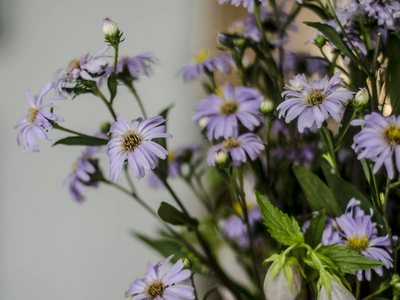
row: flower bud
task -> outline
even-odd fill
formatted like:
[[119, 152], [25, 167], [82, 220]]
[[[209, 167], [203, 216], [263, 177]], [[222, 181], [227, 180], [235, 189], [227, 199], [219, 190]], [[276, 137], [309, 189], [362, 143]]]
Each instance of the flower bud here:
[[325, 289], [325, 285], [322, 285], [320, 292], [320, 300], [336, 299], [339, 300], [355, 300], [355, 298], [351, 292], [345, 288], [338, 282], [335, 280], [331, 279], [330, 283], [331, 285], [331, 297], [329, 298]]
[[112, 37], [117, 35], [119, 31], [118, 26], [113, 21], [108, 18], [105, 18], [103, 21], [103, 33], [104, 33], [106, 37]]
[[228, 153], [221, 149], [220, 149], [215, 152], [214, 153], [214, 158], [217, 166], [222, 167], [220, 168], [224, 168], [228, 166], [229, 166], [229, 157]]
[[184, 267], [182, 268], [187, 269], [191, 269], [191, 268], [193, 265], [192, 261], [190, 259], [186, 258], [183, 258], [181, 259], [184, 265]]
[[208, 119], [208, 117], [203, 117], [199, 120], [198, 124], [201, 128], [202, 129], [206, 127], [208, 122], [209, 117]]
[[273, 113], [274, 109], [274, 105], [271, 100], [267, 99], [265, 99], [265, 100], [261, 102], [259, 109], [262, 115], [266, 117], [271, 115]]
[[324, 36], [320, 35], [319, 35], [314, 39], [314, 43], [317, 47], [321, 48], [326, 44], [327, 40]]
[[111, 123], [107, 122], [103, 122], [101, 125], [101, 132], [105, 134], [108, 134], [109, 130], [110, 132]]
[[362, 106], [368, 103], [369, 99], [369, 94], [366, 88], [361, 88], [356, 94], [354, 98], [354, 103], [358, 106]]
[[284, 273], [283, 268], [279, 270], [278, 274], [270, 280], [267, 285], [268, 278], [273, 267], [275, 264], [274, 262], [270, 267], [265, 277], [264, 284], [264, 292], [267, 299], [284, 300], [295, 300], [300, 292], [301, 290], [301, 276], [300, 271], [298, 267], [294, 265], [290, 265], [293, 273], [293, 279], [292, 283], [293, 293], [292, 293], [290, 288], [289, 283], [286, 278]]

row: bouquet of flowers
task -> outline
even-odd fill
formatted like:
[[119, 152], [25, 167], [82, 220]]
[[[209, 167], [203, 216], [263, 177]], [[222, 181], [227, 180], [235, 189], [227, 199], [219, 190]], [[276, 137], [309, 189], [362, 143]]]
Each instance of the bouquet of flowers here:
[[[205, 139], [197, 145], [188, 145], [174, 150], [168, 148], [167, 116], [172, 107], [161, 108], [158, 116], [148, 116], [136, 88], [140, 77], [148, 76], [157, 59], [151, 51], [132, 57], [120, 57], [119, 52], [125, 37], [116, 24], [106, 17], [103, 22], [106, 47], [93, 55], [88, 53], [70, 62], [66, 68], [57, 71], [55, 80], [47, 83], [37, 97], [25, 92], [29, 106], [28, 113], [16, 125], [19, 131], [17, 141], [24, 151], [39, 152], [37, 138], [49, 140], [52, 129], [65, 132], [66, 136], [53, 144], [83, 148], [82, 153], [65, 183], [73, 201], [85, 202], [85, 190], [108, 185], [132, 198], [160, 223], [159, 239], [135, 233], [137, 238], [166, 258], [154, 265], [150, 263], [144, 276], [127, 286], [126, 299], [206, 299], [216, 295], [230, 299], [400, 299], [400, 279], [397, 260], [400, 204], [400, 67], [400, 1], [355, 0], [341, 1], [299, 0], [290, 3], [273, 0], [218, 0], [220, 5], [243, 6], [249, 14], [218, 35], [218, 51], [202, 50], [179, 72], [185, 83], [200, 79], [205, 95], [194, 107], [192, 119]], [[98, 132], [90, 134], [62, 126], [63, 118], [56, 113], [55, 100], [77, 99], [81, 94], [90, 94], [102, 101], [111, 118], [98, 126]], [[320, 22], [303, 22], [316, 31], [312, 41], [319, 55], [288, 51], [289, 33], [297, 30], [296, 18], [304, 9], [320, 17]], [[174, 201], [170, 203], [162, 201], [155, 212], [135, 187], [135, 180], [146, 177], [151, 188], [163, 188]], [[194, 214], [169, 181], [180, 179], [188, 186], [207, 214]], [[124, 88], [131, 92], [141, 109], [134, 116], [114, 110], [119, 90]], [[242, 281], [236, 280], [220, 260], [224, 251], [233, 253], [238, 265], [247, 278]], [[195, 280], [201, 276], [212, 278], [213, 286], [196, 290]], [[105, 173], [98, 160], [105, 158], [109, 167]], [[122, 176], [126, 177], [127, 186], [120, 183]], [[105, 151], [107, 157], [98, 156]]]

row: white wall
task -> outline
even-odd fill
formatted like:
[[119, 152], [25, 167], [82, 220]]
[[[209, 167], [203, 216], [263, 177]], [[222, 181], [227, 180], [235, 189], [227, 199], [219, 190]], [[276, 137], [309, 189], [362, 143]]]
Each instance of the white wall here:
[[[12, 129], [16, 122], [27, 113], [28, 105], [24, 96], [24, 89], [30, 89], [34, 95], [39, 93], [47, 81], [52, 80], [54, 70], [63, 67], [72, 59], [88, 51], [93, 53], [103, 48], [102, 18], [107, 17], [113, 19], [124, 33], [126, 40], [121, 46], [121, 55], [134, 55], [150, 50], [155, 52], [160, 62], [151, 78], [143, 78], [137, 87], [151, 116], [172, 102], [176, 105], [169, 118], [169, 132], [175, 136], [169, 143], [172, 148], [199, 141], [200, 137], [191, 122], [192, 105], [201, 95], [196, 84], [184, 85], [177, 75], [178, 70], [188, 61], [197, 49], [207, 46], [214, 41], [214, 10], [218, 9], [215, 0], [172, 0], [166, 1], [144, 0], [109, 1], [101, 0], [70, 0], [66, 1], [46, 0], [2, 0], [0, 4], [0, 91], [1, 95], [0, 124], [0, 171], [0, 300], [21, 299], [75, 299], [123, 299], [123, 294], [134, 279], [143, 275], [147, 261], [156, 262], [160, 257], [129, 235], [131, 229], [150, 234], [157, 228], [156, 221], [131, 199], [108, 187], [88, 191], [86, 202], [80, 205], [72, 201], [62, 183], [71, 170], [72, 164], [79, 155], [81, 148], [61, 146], [51, 147], [52, 142], [40, 141], [40, 153], [29, 153], [24, 156], [16, 141], [17, 130]], [[85, 96], [59, 103], [57, 113], [66, 119], [64, 126], [91, 134], [96, 131], [99, 123], [109, 118], [107, 110], [101, 102], [92, 96]], [[138, 109], [130, 93], [122, 91], [117, 100], [117, 109], [127, 118], [136, 118]], [[170, 199], [165, 192], [147, 189], [146, 178], [136, 182], [142, 195], [152, 207], [157, 207], [161, 200]], [[185, 201], [191, 201], [191, 193], [177, 185]], [[64, 135], [57, 132], [51, 132], [53, 142]], [[194, 211], [198, 207], [192, 204], [190, 209]], [[104, 163], [109, 161], [104, 154]]]

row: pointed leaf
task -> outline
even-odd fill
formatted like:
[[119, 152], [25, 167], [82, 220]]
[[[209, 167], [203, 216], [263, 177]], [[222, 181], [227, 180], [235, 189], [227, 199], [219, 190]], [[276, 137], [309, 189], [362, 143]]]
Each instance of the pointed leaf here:
[[306, 231], [304, 236], [305, 238], [305, 242], [313, 248], [314, 248], [319, 244], [321, 243], [322, 237], [323, 232], [325, 228], [325, 211], [321, 210], [318, 214], [310, 220], [310, 224]]
[[397, 33], [396, 35], [388, 35], [387, 47], [386, 48], [387, 55], [389, 60], [387, 69], [389, 74], [388, 87], [387, 87], [393, 109], [392, 114], [396, 115], [400, 114], [400, 84], [397, 83], [400, 82], [400, 68], [398, 67], [398, 63], [400, 60], [400, 53], [398, 50], [400, 46], [400, 40]]
[[196, 219], [192, 218], [181, 212], [171, 205], [165, 202], [161, 202], [160, 206], [158, 210], [158, 214], [161, 218], [163, 220], [168, 223], [175, 225], [186, 225], [190, 227], [198, 225], [198, 221]]
[[107, 145], [108, 141], [109, 140], [92, 137], [72, 136], [70, 137], [64, 138], [57, 141], [53, 144], [53, 146], [61, 144], [63, 145], [76, 146], [76, 145], [81, 146], [100, 146]]

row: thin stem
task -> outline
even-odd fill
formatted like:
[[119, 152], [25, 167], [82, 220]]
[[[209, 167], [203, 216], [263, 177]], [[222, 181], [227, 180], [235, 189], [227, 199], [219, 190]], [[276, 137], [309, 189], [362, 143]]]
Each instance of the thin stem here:
[[212, 210], [209, 204], [205, 199], [201, 193], [197, 190], [196, 190], [195, 186], [194, 186], [192, 181], [188, 178], [184, 176], [181, 176], [184, 181], [204, 206], [207, 210], [207, 211], [211, 213], [212, 211]]
[[267, 176], [271, 175], [270, 174], [270, 149], [269, 145], [270, 137], [271, 125], [271, 121], [270, 117], [266, 117], [265, 119], [266, 123], [266, 143], [265, 147], [266, 157], [266, 162]]
[[359, 300], [360, 299], [361, 283], [362, 282], [357, 279], [356, 280], [356, 297], [355, 295], [356, 300]]
[[92, 89], [94, 95], [95, 95], [100, 98], [107, 107], [114, 119], [115, 121], [116, 119], [116, 114], [112, 106], [105, 97], [100, 90], [97, 87]]
[[88, 135], [75, 131], [71, 130], [61, 126], [57, 123], [53, 122], [52, 124], [54, 129], [58, 129], [58, 130], [74, 134], [79, 136], [96, 140], [101, 141], [108, 141], [108, 140]]
[[191, 277], [190, 275], [191, 281], [192, 286], [194, 290], [194, 292], [195, 300], [198, 300], [198, 296], [196, 287], [194, 281], [194, 272], [191, 272]]
[[119, 46], [117, 43], [114, 47], [115, 51], [114, 64], [114, 73], [117, 74], [117, 66], [118, 58]]
[[[370, 78], [371, 82], [372, 90], [373, 95], [371, 103], [371, 111], [377, 111], [379, 107], [379, 99], [378, 99], [376, 76], [377, 62], [379, 49], [381, 37], [381, 33], [378, 33], [376, 42], [372, 64], [372, 70]], [[383, 111], [383, 106], [382, 109]]]
[[353, 121], [357, 115], [357, 111], [355, 109], [352, 116], [350, 120], [347, 124], [342, 134], [336, 143], [334, 147], [334, 151], [336, 152], [340, 149], [341, 143], [347, 132], [349, 130], [351, 121]]
[[140, 98], [136, 90], [133, 85], [134, 84], [129, 84], [131, 85], [127, 85], [128, 87], [134, 95], [137, 101], [142, 113], [144, 118], [146, 119], [148, 118], [144, 107]]
[[335, 152], [333, 147], [333, 143], [328, 130], [326, 126], [323, 126], [319, 129], [318, 130], [325, 146], [331, 158], [332, 166], [337, 174], [340, 176], [340, 175], [337, 164]]
[[395, 243], [393, 237], [392, 232], [387, 219], [387, 213], [386, 215], [388, 199], [390, 188], [390, 180], [388, 177], [387, 180], [384, 198], [383, 205], [383, 216], [384, 224], [386, 231], [389, 236], [390, 244], [391, 244], [391, 248], [393, 252], [393, 257], [394, 273], [397, 273], [397, 251], [395, 251]]

